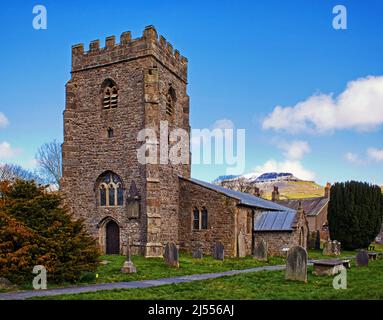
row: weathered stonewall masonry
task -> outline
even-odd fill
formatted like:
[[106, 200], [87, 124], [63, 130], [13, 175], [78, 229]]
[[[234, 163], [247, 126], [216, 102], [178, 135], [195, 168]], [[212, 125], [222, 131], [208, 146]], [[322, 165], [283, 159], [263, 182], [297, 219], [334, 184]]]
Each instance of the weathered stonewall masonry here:
[[[66, 85], [66, 107], [64, 113], [63, 173], [62, 190], [66, 204], [77, 218], [83, 218], [91, 234], [98, 239], [101, 249], [107, 253], [120, 253], [130, 236], [132, 240], [132, 252], [151, 257], [162, 256], [164, 244], [174, 241], [184, 252], [199, 248], [204, 254], [211, 255], [215, 241], [220, 241], [225, 245], [225, 256], [237, 256], [238, 236], [241, 231], [245, 236], [246, 253], [250, 256], [257, 232], [266, 232], [267, 238], [287, 239], [285, 245], [303, 245], [299, 239], [307, 238], [306, 221], [304, 216], [291, 209], [248, 195], [239, 193], [234, 195], [224, 190], [216, 190], [215, 186], [191, 179], [190, 164], [140, 164], [137, 158], [137, 151], [144, 143], [137, 140], [139, 131], [147, 127], [155, 129], [159, 140], [160, 121], [168, 121], [170, 131], [179, 127], [190, 133], [189, 116], [189, 98], [187, 94], [187, 60], [162, 37], [158, 37], [155, 27], [147, 26], [140, 38], [132, 39], [130, 32], [123, 33], [117, 45], [114, 37], [106, 38], [105, 47], [101, 48], [99, 39], [91, 42], [87, 52], [82, 44], [72, 46], [72, 63], [71, 78]], [[279, 228], [271, 224], [270, 229], [257, 230], [254, 227], [259, 217], [271, 211], [295, 215], [294, 223]], [[268, 244], [270, 252], [278, 254], [279, 250]]]

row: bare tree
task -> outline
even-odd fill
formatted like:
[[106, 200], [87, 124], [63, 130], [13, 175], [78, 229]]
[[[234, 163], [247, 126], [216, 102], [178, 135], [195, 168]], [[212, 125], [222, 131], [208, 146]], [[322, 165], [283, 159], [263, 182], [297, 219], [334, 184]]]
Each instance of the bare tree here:
[[51, 141], [51, 142], [43, 144], [38, 150], [36, 155], [36, 159], [38, 163], [39, 171], [48, 184], [49, 183], [56, 185], [58, 187], [60, 186], [60, 182], [62, 175], [62, 163], [61, 144], [56, 140]]
[[0, 164], [0, 181], [12, 181], [16, 179], [30, 180], [34, 180], [35, 182], [40, 183], [42, 182], [40, 177], [36, 174], [21, 167], [21, 166], [13, 164]]

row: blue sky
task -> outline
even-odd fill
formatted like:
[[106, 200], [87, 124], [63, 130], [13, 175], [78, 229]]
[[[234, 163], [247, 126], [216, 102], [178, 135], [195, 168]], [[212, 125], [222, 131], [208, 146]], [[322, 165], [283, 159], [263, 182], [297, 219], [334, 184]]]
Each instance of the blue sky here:
[[[213, 128], [218, 122], [246, 129], [246, 173], [265, 170], [289, 170], [304, 178], [312, 178], [321, 183], [354, 179], [383, 184], [383, 86], [382, 82], [383, 70], [383, 2], [378, 0], [356, 1], [297, 1], [128, 1], [10, 1], [0, 12], [0, 32], [2, 41], [0, 90], [2, 99], [0, 105], [0, 162], [14, 162], [33, 169], [35, 152], [42, 143], [55, 139], [62, 140], [62, 113], [65, 106], [64, 85], [70, 77], [70, 62], [71, 45], [81, 43], [87, 45], [91, 40], [100, 39], [103, 43], [107, 36], [116, 35], [117, 39], [122, 32], [131, 31], [133, 37], [140, 37], [145, 26], [151, 24], [189, 60], [189, 94], [191, 98], [191, 127], [196, 128]], [[194, 165], [192, 171], [193, 177], [210, 180], [225, 173], [225, 165]], [[48, 13], [48, 30], [34, 30], [32, 9], [35, 4], [45, 5]], [[347, 30], [336, 30], [332, 27], [333, 7], [340, 3], [347, 8]], [[279, 114], [275, 106], [281, 106]]]

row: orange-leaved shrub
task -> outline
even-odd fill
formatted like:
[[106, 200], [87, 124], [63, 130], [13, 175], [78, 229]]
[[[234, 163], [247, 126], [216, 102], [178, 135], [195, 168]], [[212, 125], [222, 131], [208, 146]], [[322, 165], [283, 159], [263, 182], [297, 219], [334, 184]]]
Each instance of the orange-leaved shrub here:
[[74, 219], [63, 206], [59, 193], [46, 193], [43, 187], [39, 187], [32, 181], [17, 180], [13, 183], [1, 186], [0, 213], [0, 276], [5, 277], [15, 283], [23, 283], [32, 280], [35, 275], [32, 272], [34, 265], [43, 265], [47, 270], [48, 282], [60, 283], [65, 281], [72, 282], [79, 280], [84, 272], [94, 271], [97, 266], [97, 259], [100, 254], [95, 241], [86, 231], [83, 221]]

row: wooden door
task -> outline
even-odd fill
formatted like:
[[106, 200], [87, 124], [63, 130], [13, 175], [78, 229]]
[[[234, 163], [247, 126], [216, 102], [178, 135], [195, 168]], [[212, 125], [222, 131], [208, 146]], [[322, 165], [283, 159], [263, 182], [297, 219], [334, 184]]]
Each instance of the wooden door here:
[[112, 221], [109, 221], [106, 226], [106, 253], [109, 254], [120, 254], [120, 242], [119, 227], [116, 222]]

